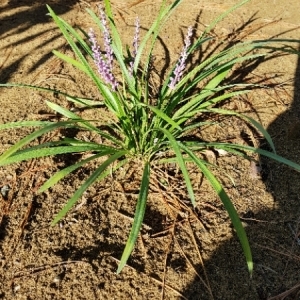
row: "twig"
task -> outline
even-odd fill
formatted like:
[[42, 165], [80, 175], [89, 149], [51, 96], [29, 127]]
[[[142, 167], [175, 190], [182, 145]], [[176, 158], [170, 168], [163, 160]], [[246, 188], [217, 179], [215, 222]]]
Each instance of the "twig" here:
[[184, 252], [182, 248], [176, 238], [175, 241], [175, 242], [179, 249], [179, 250], [183, 256], [186, 260], [189, 265], [193, 270], [199, 279], [207, 290], [210, 291], [210, 286], [208, 286], [204, 280], [202, 278], [193, 265], [189, 259]]
[[[187, 300], [189, 300], [185, 297], [178, 291], [174, 288], [170, 286], [151, 276], [147, 276], [151, 279], [152, 280], [159, 284], [160, 285], [161, 285], [167, 288], [175, 293], [183, 299]], [[118, 263], [121, 261], [116, 258], [112, 256], [109, 257], [111, 258], [117, 262]], [[126, 267], [130, 268], [130, 269], [135, 271], [136, 273], [136, 270], [132, 267], [127, 264], [126, 263]], [[148, 275], [145, 274], [145, 273], [141, 273], [146, 276]]]
[[267, 299], [269, 300], [283, 300], [288, 296], [293, 293], [293, 292], [299, 288], [300, 288], [300, 283], [298, 283], [298, 284], [294, 286], [288, 290], [280, 294], [270, 298]]
[[162, 283], [163, 283], [162, 287], [161, 300], [165, 299], [164, 298], [165, 288], [166, 275], [167, 263], [168, 256], [170, 252], [172, 242], [174, 241], [175, 225], [176, 221], [175, 219], [172, 225], [174, 225], [169, 229], [170, 235], [171, 237], [166, 250], [168, 251], [165, 251], [166, 255], [165, 253], [164, 265], [163, 278]]
[[27, 271], [20, 271], [15, 273], [13, 278], [12, 281], [13, 281], [18, 278], [26, 276], [29, 276], [33, 274], [47, 270], [53, 268], [60, 266], [72, 264], [77, 263], [82, 263], [90, 265], [88, 262], [82, 261], [62, 261], [64, 262], [60, 262], [49, 265], [44, 265], [37, 267], [33, 268], [29, 268], [31, 269]]
[[202, 257], [201, 253], [200, 252], [195, 238], [194, 233], [191, 226], [190, 219], [188, 223], [191, 234], [191, 237], [196, 250], [202, 267], [207, 284], [207, 287], [210, 295], [212, 299], [214, 299], [212, 291], [210, 285], [209, 280], [204, 263]]

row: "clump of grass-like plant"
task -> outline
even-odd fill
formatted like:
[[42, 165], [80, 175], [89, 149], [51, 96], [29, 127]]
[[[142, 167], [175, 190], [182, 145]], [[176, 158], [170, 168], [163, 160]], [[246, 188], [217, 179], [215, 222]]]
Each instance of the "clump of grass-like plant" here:
[[[133, 224], [117, 272], [121, 272], [133, 249], [143, 221], [148, 194], [151, 168], [154, 164], [177, 163], [182, 173], [191, 203], [195, 208], [197, 204], [186, 163], [194, 163], [205, 176], [223, 203], [229, 215], [243, 249], [250, 273], [253, 268], [251, 252], [246, 234], [236, 210], [220, 182], [211, 171], [211, 165], [199, 154], [207, 149], [222, 149], [232, 154], [247, 157], [246, 153], [257, 153], [278, 161], [300, 171], [299, 165], [277, 155], [271, 138], [264, 128], [254, 119], [230, 110], [222, 109], [220, 104], [236, 96], [247, 93], [253, 85], [224, 83], [234, 66], [243, 62], [256, 59], [275, 51], [293, 51], [292, 48], [278, 48], [269, 46], [274, 40], [241, 42], [211, 55], [191, 68], [187, 68], [187, 60], [203, 45], [211, 39], [209, 33], [217, 23], [234, 10], [249, 0], [242, 1], [216, 19], [203, 33], [200, 37], [195, 37], [193, 28], [189, 26], [180, 58], [160, 85], [155, 87], [155, 94], [149, 82], [152, 60], [152, 53], [161, 27], [182, 0], [176, 0], [170, 6], [164, 1], [154, 22], [144, 36], [140, 38], [140, 26], [137, 18], [133, 42], [133, 49], [124, 48], [115, 23], [109, 0], [105, 0], [105, 12], [100, 8], [100, 17], [90, 10], [86, 10], [103, 33], [104, 49], [101, 50], [94, 30], [90, 29], [87, 33], [77, 31], [54, 13], [48, 5], [49, 13], [69, 44], [75, 55], [75, 59], [57, 51], [52, 51], [56, 56], [75, 67], [79, 71], [90, 77], [99, 91], [103, 103], [114, 119], [106, 123], [109, 132], [94, 125], [99, 120], [85, 120], [73, 111], [47, 100], [47, 105], [56, 112], [64, 116], [66, 120], [57, 122], [37, 121], [17, 122], [0, 125], [0, 129], [7, 129], [20, 126], [35, 126], [40, 128], [19, 141], [0, 156], [0, 166], [30, 159], [65, 153], [91, 153], [88, 157], [59, 171], [43, 184], [39, 192], [45, 191], [67, 175], [91, 161], [101, 157], [105, 159], [75, 193], [54, 219], [52, 225], [61, 220], [89, 187], [98, 180], [102, 179], [131, 161], [138, 158], [143, 166], [143, 171]], [[239, 117], [248, 123], [262, 134], [271, 146], [272, 152], [248, 146], [230, 143], [209, 141], [198, 141], [190, 136], [194, 129], [200, 130], [205, 122], [199, 120], [199, 116], [204, 118], [210, 114]], [[71, 138], [67, 138], [34, 146], [23, 148], [38, 137], [59, 128], [71, 128], [93, 132], [101, 137], [102, 143]], [[74, 103], [82, 107], [96, 110], [98, 102], [80, 98], [56, 91]], [[49, 91], [49, 89], [21, 84], [2, 84], [2, 86], [22, 86]], [[285, 42], [283, 39], [275, 42]]]

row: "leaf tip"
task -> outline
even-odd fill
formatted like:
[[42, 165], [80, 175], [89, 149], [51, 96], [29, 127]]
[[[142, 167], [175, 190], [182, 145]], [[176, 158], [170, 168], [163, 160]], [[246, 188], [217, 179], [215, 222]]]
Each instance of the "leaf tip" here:
[[251, 260], [249, 261], [247, 261], [248, 269], [250, 276], [250, 278], [252, 278], [253, 272], [253, 261]]
[[125, 264], [120, 262], [120, 264], [119, 264], [117, 269], [116, 274], [119, 275], [123, 269], [125, 265]]
[[51, 222], [50, 226], [52, 227], [56, 225], [61, 219], [62, 218], [55, 217], [53, 221]]

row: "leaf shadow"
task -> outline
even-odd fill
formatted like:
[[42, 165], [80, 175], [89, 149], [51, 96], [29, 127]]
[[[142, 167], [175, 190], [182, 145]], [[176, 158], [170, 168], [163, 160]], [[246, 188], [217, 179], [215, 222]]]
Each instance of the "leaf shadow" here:
[[[60, 34], [53, 33], [55, 26], [53, 23], [53, 28], [44, 30], [40, 30], [36, 33], [30, 36], [26, 35], [26, 32], [32, 30], [34, 26], [52, 22], [52, 21], [47, 15], [48, 12], [44, 1], [36, 0], [35, 1], [25, 0], [20, 1], [16, 0], [10, 0], [5, 4], [1, 5], [0, 12], [0, 20], [1, 24], [0, 29], [0, 36], [10, 42], [4, 45], [0, 50], [2, 50], [4, 54], [1, 59], [0, 78], [1, 82], [6, 82], [11, 78], [13, 74], [19, 70], [25, 58], [33, 52], [47, 46], [51, 47], [53, 43], [58, 41]], [[61, 0], [51, 0], [46, 3], [59, 15], [65, 14], [82, 1], [76, 0], [63, 1]], [[13, 50], [23, 51], [19, 48], [31, 42], [40, 39], [38, 46], [29, 49], [25, 49], [22, 56], [18, 54], [16, 59], [12, 57]], [[30, 69], [26, 70], [28, 73], [33, 71], [46, 62], [50, 58], [51, 49], [49, 53], [45, 53], [38, 61], [34, 63]], [[18, 36], [22, 36], [21, 40]], [[42, 38], [47, 35], [47, 38]]]
[[[298, 241], [300, 216], [300, 173], [261, 156], [262, 178], [266, 190], [272, 194], [274, 200], [273, 209], [263, 209], [257, 212], [249, 211], [240, 216], [246, 227], [246, 232], [249, 239], [254, 261], [254, 271], [252, 279], [247, 271], [242, 251], [234, 231], [233, 238], [221, 244], [209, 259], [205, 261], [204, 265], [209, 278], [209, 282], [215, 299], [257, 299], [261, 300], [274, 299], [282, 299], [280, 294], [291, 289], [290, 293], [283, 299], [296, 299], [299, 295], [299, 289], [292, 289], [292, 287], [299, 283], [300, 249]], [[294, 80], [294, 95], [291, 107], [281, 114], [269, 125], [267, 129], [273, 139], [277, 153], [299, 164], [300, 140], [300, 57], [299, 55]], [[202, 299], [205, 288], [196, 276], [194, 281], [187, 285], [183, 293], [186, 298], [191, 300]], [[260, 142], [260, 147], [266, 150], [270, 150], [265, 140]], [[206, 294], [205, 299], [210, 299], [209, 294]], [[203, 268], [200, 264], [196, 268]], [[199, 242], [199, 250], [202, 244]]]

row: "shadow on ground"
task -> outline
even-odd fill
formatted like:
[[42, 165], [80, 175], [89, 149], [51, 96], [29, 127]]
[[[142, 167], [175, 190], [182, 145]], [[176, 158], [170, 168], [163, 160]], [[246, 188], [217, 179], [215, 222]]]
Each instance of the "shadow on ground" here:
[[[30, 51], [33, 52], [48, 45], [51, 46], [55, 40], [57, 40], [60, 34], [53, 33], [53, 29], [49, 27], [36, 32], [32, 29], [35, 25], [39, 25], [52, 22], [51, 18], [47, 16], [48, 12], [44, 1], [36, 0], [37, 1], [25, 0], [8, 0], [7, 4], [0, 5], [0, 36], [9, 43], [0, 46], [1, 56], [0, 71], [0, 81], [3, 82], [8, 81], [15, 72], [20, 70], [20, 66], [26, 56], [31, 54], [26, 52], [21, 58], [18, 54], [17, 59], [11, 59], [12, 53], [14, 50], [18, 52], [21, 50], [16, 49], [20, 44], [31, 43]], [[71, 10], [80, 0], [70, 0], [66, 1], [58, 0], [50, 0], [46, 3], [54, 10], [56, 14], [61, 15]], [[28, 71], [29, 72], [34, 70], [38, 67], [46, 62], [50, 58], [51, 49], [48, 54], [43, 55]], [[34, 40], [39, 40], [39, 44], [36, 48], [32, 47]], [[51, 38], [42, 38], [46, 34], [51, 35]], [[30, 35], [26, 32], [31, 33]]]
[[[249, 211], [245, 216], [246, 229], [250, 242], [253, 254], [254, 266], [254, 272], [251, 280], [246, 268], [246, 264], [237, 238], [228, 241], [220, 247], [205, 265], [214, 299], [258, 299], [262, 300], [269, 299], [300, 299], [300, 288], [289, 291], [300, 282], [299, 268], [300, 264], [300, 240], [298, 240], [300, 219], [300, 173], [293, 170], [283, 165], [261, 157], [262, 175], [266, 188], [272, 195], [274, 199], [274, 210], [263, 210], [256, 213]], [[280, 116], [267, 128], [273, 139], [278, 154], [300, 164], [300, 59], [299, 57], [294, 84], [294, 97], [292, 106]], [[210, 299], [208, 293], [206, 299], [202, 296], [205, 289], [198, 278], [185, 289], [183, 294], [188, 300]], [[269, 151], [268, 146], [263, 142], [260, 146]], [[200, 273], [202, 266], [197, 266]], [[282, 297], [286, 291], [286, 298]]]

